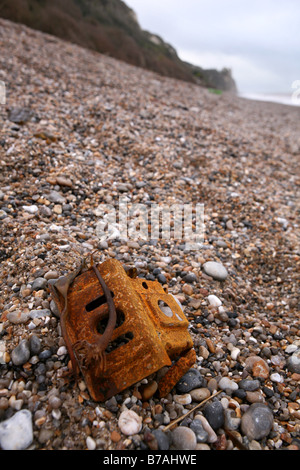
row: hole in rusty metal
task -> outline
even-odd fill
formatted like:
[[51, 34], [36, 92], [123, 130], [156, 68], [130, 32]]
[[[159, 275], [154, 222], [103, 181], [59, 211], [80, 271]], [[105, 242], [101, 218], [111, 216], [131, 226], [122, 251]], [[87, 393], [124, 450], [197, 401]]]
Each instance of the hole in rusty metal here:
[[132, 340], [134, 336], [132, 332], [128, 332], [118, 337], [113, 341], [109, 343], [106, 349], [106, 353], [108, 354], [115, 350], [121, 346], [128, 343], [128, 342]]
[[160, 309], [167, 317], [171, 317], [173, 316], [173, 312], [172, 310], [167, 303], [161, 300], [159, 300], [158, 303], [158, 305]]
[[148, 286], [146, 282], [144, 281], [142, 284], [142, 286], [146, 289], [148, 289]]
[[[103, 334], [106, 328], [109, 316], [108, 313], [98, 322], [97, 327], [97, 331], [99, 334]], [[125, 315], [123, 311], [119, 309], [116, 309], [116, 314], [117, 316], [115, 328], [117, 328], [121, 326], [124, 322], [125, 320]]]
[[[101, 295], [103, 296], [98, 297], [86, 305], [86, 311], [89, 312], [90, 312], [103, 305], [107, 302], [105, 295]], [[112, 291], [111, 294], [113, 298], [114, 296], [113, 292]]]

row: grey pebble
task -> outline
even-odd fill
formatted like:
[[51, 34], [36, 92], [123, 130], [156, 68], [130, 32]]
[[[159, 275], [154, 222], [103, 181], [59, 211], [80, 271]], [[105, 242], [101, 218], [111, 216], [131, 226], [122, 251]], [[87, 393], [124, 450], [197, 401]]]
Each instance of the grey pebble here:
[[39, 337], [35, 335], [31, 335], [29, 339], [29, 348], [32, 355], [36, 355], [40, 353], [41, 349], [41, 341]]
[[297, 350], [288, 358], [287, 363], [288, 370], [293, 373], [295, 373], [300, 374], [300, 350]]
[[224, 410], [222, 405], [220, 401], [213, 401], [215, 402], [210, 402], [205, 405], [203, 409], [203, 414], [209, 423], [212, 428], [212, 429], [216, 430], [222, 427], [224, 423]]
[[43, 318], [47, 316], [51, 316], [51, 311], [48, 309], [38, 309], [30, 311], [30, 315], [29, 313], [30, 318], [34, 319], [35, 318]]
[[14, 365], [19, 366], [24, 364], [29, 360], [30, 356], [30, 352], [29, 341], [25, 339], [21, 340], [17, 347], [12, 351], [11, 356], [12, 361]]
[[253, 379], [242, 379], [239, 383], [239, 387], [244, 390], [247, 391], [255, 391], [259, 389], [260, 388], [260, 384], [259, 380]]
[[58, 192], [54, 190], [53, 190], [46, 196], [49, 201], [55, 203], [59, 203], [63, 204], [66, 203], [66, 199]]
[[46, 279], [42, 277], [39, 277], [35, 279], [32, 284], [32, 290], [34, 290], [34, 291], [46, 288], [48, 283]]
[[178, 382], [176, 385], [176, 391], [179, 393], [187, 393], [193, 389], [202, 387], [203, 383], [203, 378], [200, 373], [197, 369], [190, 369]]
[[204, 428], [201, 421], [198, 419], [194, 419], [190, 425], [190, 429], [192, 429], [196, 436], [197, 442], [198, 443], [203, 443], [207, 442], [208, 438], [208, 434], [206, 430]]
[[194, 450], [197, 444], [197, 441], [195, 433], [189, 428], [185, 426], [179, 426], [172, 431], [172, 443], [176, 450]]
[[268, 406], [264, 404], [260, 403], [253, 403], [247, 410], [243, 415], [241, 419], [241, 429], [243, 433], [247, 436], [249, 440], [259, 440], [267, 436], [270, 432], [272, 428], [273, 424], [273, 416], [272, 412]]
[[43, 351], [38, 355], [40, 356], [38, 356], [40, 360], [45, 360], [49, 359], [52, 355], [52, 354], [51, 350], [47, 350], [49, 349]]
[[156, 429], [151, 433], [155, 436], [157, 443], [159, 451], [160, 450], [169, 450], [170, 442], [170, 440], [167, 433], [162, 431], [161, 429]]
[[189, 273], [184, 276], [184, 280], [185, 282], [190, 283], [197, 282], [198, 280], [198, 276], [197, 278], [196, 274], [192, 273]]
[[228, 277], [228, 273], [226, 268], [220, 263], [212, 261], [207, 261], [209, 262], [204, 263], [203, 268], [204, 272], [208, 275], [212, 277], [217, 280], [223, 281]]

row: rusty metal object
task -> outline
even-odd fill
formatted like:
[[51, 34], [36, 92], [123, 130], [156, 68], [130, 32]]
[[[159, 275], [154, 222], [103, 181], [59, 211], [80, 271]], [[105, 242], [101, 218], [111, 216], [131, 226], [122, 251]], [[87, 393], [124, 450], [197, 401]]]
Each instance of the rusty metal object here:
[[[84, 272], [78, 271], [74, 277], [70, 274], [67, 290], [64, 286], [61, 291], [54, 285], [51, 289], [52, 296], [63, 316], [64, 327], [62, 330], [70, 356], [76, 360], [76, 364], [83, 375], [91, 397], [96, 401], [104, 401], [165, 366], [171, 366], [159, 387], [160, 396], [166, 395], [196, 360], [192, 339], [187, 330], [188, 322], [180, 306], [172, 295], [167, 294], [159, 282], [141, 279], [137, 277], [129, 278], [119, 261], [111, 259], [97, 266], [92, 266]], [[115, 308], [115, 317], [111, 312], [106, 287], [108, 288]], [[105, 284], [101, 285], [98, 274]]]

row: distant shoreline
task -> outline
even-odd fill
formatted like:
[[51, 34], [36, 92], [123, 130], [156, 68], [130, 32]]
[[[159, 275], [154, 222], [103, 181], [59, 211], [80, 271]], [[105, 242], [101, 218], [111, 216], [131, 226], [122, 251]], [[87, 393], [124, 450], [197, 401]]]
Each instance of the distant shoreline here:
[[238, 96], [245, 99], [261, 101], [270, 102], [288, 105], [291, 106], [300, 106], [300, 99], [299, 99], [295, 102], [292, 98], [292, 93], [288, 94], [278, 94], [250, 93], [239, 93]]

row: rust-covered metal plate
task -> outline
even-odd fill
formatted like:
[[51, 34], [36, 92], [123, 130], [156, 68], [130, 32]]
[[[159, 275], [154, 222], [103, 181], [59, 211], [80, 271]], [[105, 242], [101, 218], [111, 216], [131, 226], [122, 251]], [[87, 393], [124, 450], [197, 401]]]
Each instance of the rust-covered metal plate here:
[[[52, 285], [52, 295], [60, 311], [64, 313], [64, 325], [63, 332], [70, 355], [74, 357], [87, 385], [91, 397], [96, 401], [103, 401], [145, 378], [165, 366], [172, 366], [172, 362], [182, 356], [187, 358], [181, 361], [183, 368], [177, 369], [175, 383], [165, 380], [160, 394], [165, 396], [178, 380], [195, 362], [195, 352], [189, 353], [193, 346], [192, 339], [187, 330], [188, 322], [180, 306], [172, 295], [166, 293], [159, 282], [137, 278], [133, 279], [128, 276], [120, 262], [111, 258], [96, 267], [110, 292], [115, 307], [116, 319], [110, 339], [103, 352], [103, 341], [112, 323], [109, 317], [109, 310], [106, 296], [93, 267], [76, 276], [68, 288], [67, 297], [67, 310], [65, 310], [65, 300], [56, 288]], [[173, 374], [169, 374], [170, 380]]]

